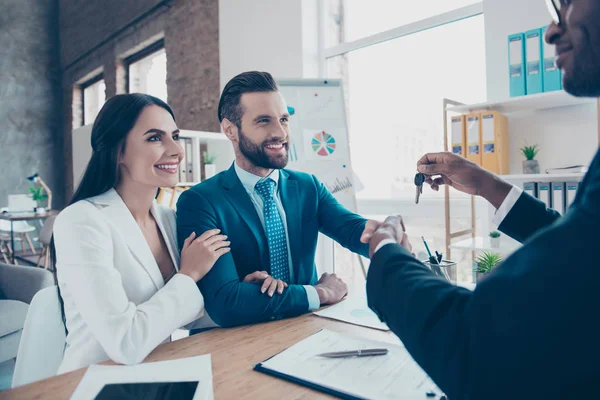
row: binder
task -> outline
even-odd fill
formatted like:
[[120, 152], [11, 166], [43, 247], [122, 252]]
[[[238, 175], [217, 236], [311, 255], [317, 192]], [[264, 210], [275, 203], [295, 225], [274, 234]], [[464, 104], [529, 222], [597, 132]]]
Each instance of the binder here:
[[558, 212], [562, 215], [566, 212], [565, 207], [565, 183], [561, 182], [552, 182], [551, 186], [552, 194], [552, 205], [554, 210]]
[[526, 182], [528, 183], [524, 183], [523, 188], [524, 192], [528, 194], [533, 197], [537, 198], [538, 197], [537, 188], [537, 184], [534, 182]]
[[509, 159], [508, 136], [508, 118], [504, 115], [498, 112], [492, 111], [481, 113], [481, 129], [480, 140], [482, 163], [482, 167], [496, 174], [509, 174]]
[[193, 182], [194, 180], [193, 175], [194, 177], [194, 170], [193, 166], [194, 160], [194, 156], [192, 144], [192, 140], [191, 138], [187, 138], [185, 139], [186, 147], [186, 156], [187, 166], [186, 170], [187, 176], [187, 181], [185, 182]]
[[452, 152], [455, 154], [465, 157], [466, 155], [465, 118], [464, 116], [451, 117], [451, 130]]
[[186, 183], [188, 182], [187, 173], [187, 158], [186, 139], [181, 137], [180, 141], [184, 151], [183, 152], [183, 156], [182, 160], [179, 165], [179, 173], [180, 177], [179, 179], [179, 183]]
[[575, 199], [578, 189], [579, 183], [577, 182], [567, 182], [566, 185], [566, 209], [568, 209], [571, 205]]
[[480, 147], [480, 140], [481, 124], [479, 114], [470, 114], [465, 117], [466, 119], [466, 132], [467, 150], [466, 148], [467, 159], [474, 162], [480, 166], [482, 162]]
[[538, 199], [545, 203], [547, 209], [552, 207], [550, 185], [548, 182], [543, 182], [538, 184]]
[[521, 33], [508, 36], [509, 58], [509, 69], [510, 91], [510, 97], [514, 97], [523, 96], [527, 94], [526, 88], [525, 65], [525, 55], [524, 34]]
[[543, 54], [543, 69], [542, 73], [543, 77], [543, 84], [544, 92], [558, 91], [562, 89], [562, 72], [556, 65], [557, 56], [556, 51], [556, 47], [545, 42], [544, 38], [548, 27], [542, 28]]
[[528, 95], [533, 94], [542, 93], [544, 90], [543, 84], [542, 67], [542, 28], [529, 31], [525, 33], [526, 63], [526, 91]]

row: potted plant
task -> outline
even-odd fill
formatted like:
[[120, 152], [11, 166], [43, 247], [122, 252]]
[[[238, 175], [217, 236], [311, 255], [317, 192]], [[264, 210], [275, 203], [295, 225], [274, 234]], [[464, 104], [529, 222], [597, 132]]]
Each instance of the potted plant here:
[[208, 179], [212, 177], [216, 174], [216, 166], [214, 163], [216, 156], [215, 154], [207, 151], [206, 151], [204, 152], [203, 153], [204, 164], [205, 174], [205, 179]]
[[490, 272], [502, 262], [502, 257], [499, 253], [484, 252], [478, 256], [476, 260], [476, 265], [475, 269], [476, 281], [478, 283], [486, 277], [488, 276]]
[[36, 213], [42, 214], [46, 212], [45, 204], [44, 203], [48, 196], [44, 191], [43, 187], [39, 186], [36, 190], [36, 188], [32, 187], [29, 188], [31, 195], [32, 199], [37, 202], [37, 206], [35, 209]]
[[540, 172], [539, 161], [534, 159], [538, 153], [539, 149], [538, 145], [528, 146], [530, 145], [526, 145], [520, 149], [520, 150], [525, 157], [527, 159], [523, 161], [523, 174], [539, 174]]
[[491, 245], [492, 248], [499, 248], [500, 246], [500, 239], [501, 233], [497, 231], [494, 231], [489, 234]]

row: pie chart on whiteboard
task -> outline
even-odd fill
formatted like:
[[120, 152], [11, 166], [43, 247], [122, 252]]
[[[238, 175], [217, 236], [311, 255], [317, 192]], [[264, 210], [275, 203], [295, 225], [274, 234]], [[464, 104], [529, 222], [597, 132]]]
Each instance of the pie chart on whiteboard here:
[[328, 157], [334, 153], [336, 149], [336, 141], [334, 137], [324, 131], [315, 134], [311, 141], [312, 150], [318, 155], [324, 157]]

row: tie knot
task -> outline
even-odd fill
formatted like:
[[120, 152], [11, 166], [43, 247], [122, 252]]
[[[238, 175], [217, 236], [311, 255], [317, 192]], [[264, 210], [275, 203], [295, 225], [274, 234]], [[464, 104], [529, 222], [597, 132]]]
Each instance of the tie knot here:
[[257, 183], [255, 187], [258, 192], [262, 198], [266, 201], [272, 199], [275, 186], [275, 181], [269, 178], [266, 179]]

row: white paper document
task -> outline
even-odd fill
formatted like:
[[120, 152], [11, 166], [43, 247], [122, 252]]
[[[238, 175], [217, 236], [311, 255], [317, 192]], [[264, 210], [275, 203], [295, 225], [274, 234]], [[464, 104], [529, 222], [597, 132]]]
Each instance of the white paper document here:
[[199, 382], [194, 395], [193, 399], [214, 399], [212, 378], [211, 355], [206, 355], [168, 361], [152, 362], [129, 366], [117, 366], [95, 365], [90, 366], [72, 396], [70, 400], [89, 400], [95, 398], [106, 384], [130, 383], [173, 382]]
[[368, 307], [366, 297], [351, 296], [337, 304], [320, 311], [313, 311], [314, 314], [323, 317], [337, 320], [357, 325], [376, 329], [380, 330], [389, 331], [388, 327], [385, 323], [381, 322], [375, 313]]
[[[324, 329], [264, 362], [256, 369], [272, 371], [353, 397], [368, 399], [426, 399], [426, 393], [433, 390], [438, 398], [442, 393], [413, 359], [403, 346], [382, 342], [373, 341], [345, 335]], [[367, 357], [327, 358], [316, 355], [320, 353], [383, 347], [389, 350], [388, 355]]]

